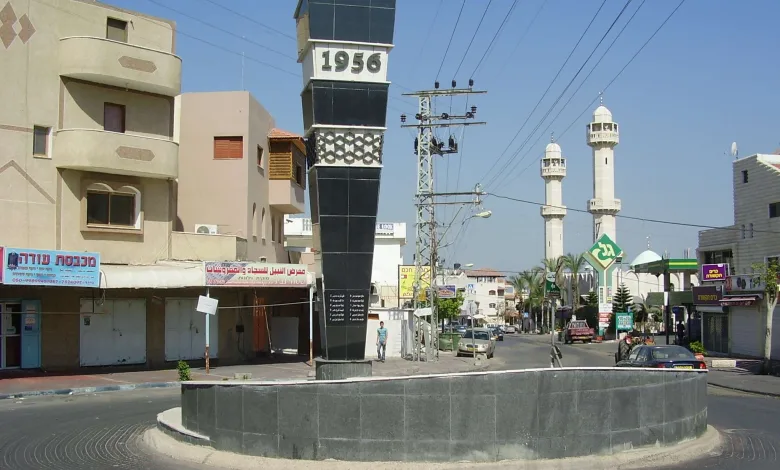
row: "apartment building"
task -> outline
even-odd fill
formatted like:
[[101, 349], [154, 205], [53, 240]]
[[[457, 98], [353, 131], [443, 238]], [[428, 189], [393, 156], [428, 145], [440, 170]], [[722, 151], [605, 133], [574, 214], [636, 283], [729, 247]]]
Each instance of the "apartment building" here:
[[219, 236], [234, 236], [246, 240], [246, 260], [289, 263], [289, 257], [284, 247], [284, 222], [288, 215], [304, 213], [305, 207], [306, 172], [305, 148], [301, 136], [276, 128], [273, 116], [247, 91], [228, 92], [186, 93], [177, 98], [177, 114], [180, 124], [176, 138], [180, 145], [180, 174], [177, 186], [177, 211], [176, 230], [184, 232], [205, 232]]
[[[457, 264], [455, 269], [446, 271], [437, 277], [437, 284], [442, 285], [454, 285], [456, 289], [464, 293], [464, 303], [462, 308], [465, 312], [474, 309], [488, 324], [503, 324], [507, 298], [506, 293], [506, 280], [504, 274], [489, 268], [471, 269], [461, 269]], [[514, 297], [513, 293], [510, 297]]]
[[[4, 76], [0, 93], [0, 208], [5, 228], [0, 233], [0, 369], [76, 369], [81, 367], [128, 365], [161, 367], [181, 359], [197, 360], [204, 355], [206, 321], [210, 321], [211, 356], [219, 361], [234, 362], [295, 343], [308, 353], [307, 323], [303, 304], [284, 311], [265, 306], [294, 299], [305, 304], [311, 279], [304, 267], [287, 264], [278, 247], [254, 248], [238, 229], [225, 236], [179, 232], [177, 212], [177, 178], [190, 175], [188, 161], [181, 161], [176, 128], [176, 98], [181, 88], [181, 59], [175, 55], [175, 25], [171, 22], [89, 0], [36, 1], [32, 0], [0, 0], [0, 64]], [[199, 295], [208, 293], [219, 300], [219, 314], [207, 316], [194, 310]], [[205, 207], [216, 198], [207, 186], [186, 202]], [[222, 190], [249, 192], [253, 186], [233, 182]], [[275, 328], [269, 317], [279, 317], [284, 327]]]
[[[764, 263], [780, 257], [780, 238], [776, 237], [780, 229], [780, 152], [773, 154], [758, 154], [735, 160], [732, 164], [733, 180], [734, 224], [720, 229], [703, 230], [699, 234], [698, 258], [700, 264], [725, 264], [728, 276], [725, 281], [707, 282], [703, 280], [702, 285], [716, 286], [721, 293], [718, 300], [706, 305], [697, 305], [697, 310], [703, 313], [703, 335], [705, 347], [714, 352], [746, 356], [759, 357], [763, 355], [766, 320], [766, 308], [763, 298], [763, 286], [751, 276], [753, 263]], [[772, 348], [773, 358], [780, 358], [780, 341], [776, 340]], [[780, 328], [780, 312], [776, 309], [774, 313], [774, 329]]]

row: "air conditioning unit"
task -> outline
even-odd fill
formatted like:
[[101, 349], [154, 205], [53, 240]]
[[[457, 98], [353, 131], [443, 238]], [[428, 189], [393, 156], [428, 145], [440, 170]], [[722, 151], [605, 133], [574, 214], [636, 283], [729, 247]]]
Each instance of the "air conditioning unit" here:
[[218, 234], [218, 226], [210, 224], [195, 224], [195, 233], [202, 234]]

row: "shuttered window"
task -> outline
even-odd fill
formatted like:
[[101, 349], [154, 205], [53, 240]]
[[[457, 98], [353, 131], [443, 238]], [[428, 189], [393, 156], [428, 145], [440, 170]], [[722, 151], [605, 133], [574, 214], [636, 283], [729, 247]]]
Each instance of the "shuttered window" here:
[[106, 38], [110, 40], [127, 43], [128, 39], [128, 27], [128, 22], [113, 18], [107, 18]]
[[214, 137], [214, 159], [239, 159], [243, 158], [243, 137]]

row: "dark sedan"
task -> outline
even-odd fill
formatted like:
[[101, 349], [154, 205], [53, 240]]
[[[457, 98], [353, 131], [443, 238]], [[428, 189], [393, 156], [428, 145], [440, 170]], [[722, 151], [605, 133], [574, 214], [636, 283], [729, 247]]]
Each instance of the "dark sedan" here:
[[491, 329], [492, 334], [493, 334], [497, 341], [504, 341], [504, 332], [500, 329], [502, 328], [495, 327]]
[[697, 359], [694, 354], [684, 347], [673, 345], [660, 345], [656, 346], [640, 345], [633, 348], [630, 353], [628, 359], [621, 361], [616, 364], [617, 367], [663, 368], [684, 369], [706, 369], [706, 363]]

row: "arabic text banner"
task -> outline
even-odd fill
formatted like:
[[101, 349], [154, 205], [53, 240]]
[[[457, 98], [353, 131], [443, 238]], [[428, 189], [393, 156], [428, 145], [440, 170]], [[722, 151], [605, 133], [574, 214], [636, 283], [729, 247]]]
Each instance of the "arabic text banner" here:
[[254, 262], [204, 262], [206, 286], [253, 287], [304, 287], [308, 285], [307, 272], [305, 267], [301, 265], [283, 264], [274, 264]]
[[[414, 284], [416, 269], [414, 265], [401, 265], [399, 268], [399, 299], [412, 299], [414, 294]], [[421, 288], [420, 297], [422, 299], [426, 298], [426, 292], [430, 285], [430, 267], [427, 266], [422, 268]]]

